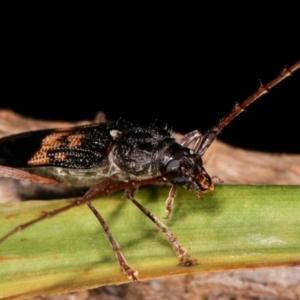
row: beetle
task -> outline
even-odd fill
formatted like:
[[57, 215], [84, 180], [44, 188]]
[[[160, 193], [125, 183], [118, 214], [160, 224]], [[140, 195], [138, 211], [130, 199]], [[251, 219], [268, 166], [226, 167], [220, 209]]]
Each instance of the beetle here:
[[176, 186], [183, 185], [186, 189], [193, 190], [198, 198], [204, 193], [215, 189], [212, 179], [203, 166], [202, 159], [203, 155], [221, 131], [247, 107], [269, 91], [273, 87], [300, 68], [300, 61], [289, 68], [285, 68], [277, 77], [265, 85], [261, 85], [255, 93], [240, 103], [236, 103], [231, 112], [216, 125], [210, 129], [203, 135], [196, 129], [177, 140], [171, 131], [153, 125], [147, 127], [136, 125], [123, 120], [112, 122], [92, 124], [64, 129], [51, 129], [28, 132], [6, 137], [0, 139], [0, 176], [48, 184], [61, 183], [67, 183], [77, 186], [86, 186], [91, 187], [82, 198], [54, 211], [48, 212], [40, 217], [20, 225], [13, 229], [0, 239], [0, 243], [17, 232], [49, 216], [53, 216], [85, 202], [97, 218], [109, 239], [118, 262], [124, 273], [132, 280], [137, 281], [137, 272], [129, 266], [106, 222], [92, 204], [92, 200], [124, 189], [126, 197], [130, 200], [149, 218], [153, 221], [166, 236], [180, 260], [182, 266], [192, 266], [198, 262], [189, 258], [187, 252], [163, 222], [156, 217], [134, 198], [134, 192], [139, 186], [164, 182], [172, 184], [166, 203], [166, 219], [170, 218], [176, 193]]

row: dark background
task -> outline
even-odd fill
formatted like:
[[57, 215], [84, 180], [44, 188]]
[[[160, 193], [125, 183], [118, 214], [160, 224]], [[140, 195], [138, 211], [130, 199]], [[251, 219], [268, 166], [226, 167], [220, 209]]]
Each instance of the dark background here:
[[[280, 6], [276, 13], [270, 10], [252, 6], [234, 7], [222, 6], [212, 3], [210, 7], [171, 8], [160, 13], [160, 7], [153, 10], [136, 7], [120, 7], [109, 10], [96, 2], [86, 2], [80, 5], [50, 6], [27, 5], [10, 8], [5, 12], [7, 18], [2, 39], [1, 70], [2, 75], [0, 109], [8, 108], [27, 116], [41, 119], [74, 121], [84, 119], [92, 120], [98, 111], [104, 111], [110, 121], [123, 118], [132, 122], [147, 125], [155, 122], [183, 133], [196, 129], [204, 132], [230, 111], [235, 102], [243, 100], [258, 88], [261, 81], [266, 83], [280, 73], [286, 65], [290, 66], [300, 59], [299, 24], [292, 16], [293, 8]], [[286, 80], [249, 108], [223, 131], [220, 139], [236, 146], [264, 151], [298, 153], [300, 148], [299, 135], [300, 71]]]

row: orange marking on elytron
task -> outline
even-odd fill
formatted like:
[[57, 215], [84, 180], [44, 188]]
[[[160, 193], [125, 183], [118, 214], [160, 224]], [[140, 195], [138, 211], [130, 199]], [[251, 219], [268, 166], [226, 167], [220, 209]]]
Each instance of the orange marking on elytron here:
[[45, 165], [50, 163], [50, 159], [51, 158], [47, 157], [47, 152], [44, 152], [40, 151], [34, 155], [28, 162], [28, 165], [32, 166]]
[[82, 134], [73, 134], [69, 136], [68, 135], [67, 140], [70, 142], [69, 145], [70, 148], [80, 146], [82, 144], [82, 140], [84, 137], [84, 135]]
[[[63, 144], [61, 140], [62, 138], [66, 137], [68, 142], [67, 147], [72, 148], [80, 146], [85, 135], [81, 134], [69, 134], [72, 132], [68, 131], [63, 131], [65, 132], [55, 132], [45, 137], [42, 141], [40, 150], [35, 153], [32, 158], [28, 161], [28, 165], [32, 166], [45, 165], [50, 163], [50, 159], [48, 156], [48, 151], [57, 149], [58, 148], [62, 146], [63, 146]], [[61, 152], [61, 153], [57, 154], [55, 158], [59, 160], [64, 160], [68, 157], [65, 153]]]
[[67, 154], [63, 152], [61, 152], [59, 153], [54, 156], [55, 160], [63, 161], [67, 159]]

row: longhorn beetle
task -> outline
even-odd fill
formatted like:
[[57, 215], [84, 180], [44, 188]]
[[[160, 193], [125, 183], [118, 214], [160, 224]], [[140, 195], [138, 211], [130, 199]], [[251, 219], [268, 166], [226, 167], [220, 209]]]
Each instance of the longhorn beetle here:
[[187, 189], [195, 191], [196, 197], [200, 197], [201, 193], [213, 190], [214, 186], [210, 177], [202, 165], [202, 156], [225, 126], [241, 113], [251, 104], [266, 93], [273, 87], [300, 68], [300, 61], [289, 68], [285, 68], [277, 77], [265, 85], [261, 85], [255, 93], [241, 103], [236, 103], [231, 112], [216, 125], [202, 135], [197, 129], [183, 136], [180, 140], [176, 140], [168, 130], [152, 126], [147, 127], [137, 126], [122, 120], [99, 124], [93, 124], [65, 129], [53, 129], [22, 133], [0, 139], [0, 176], [32, 181], [32, 182], [50, 184], [64, 182], [79, 186], [92, 186], [82, 198], [54, 211], [48, 212], [37, 218], [16, 227], [0, 239], [0, 244], [14, 234], [50, 216], [56, 215], [73, 207], [86, 203], [100, 223], [108, 237], [120, 267], [130, 280], [137, 280], [137, 272], [128, 265], [118, 243], [114, 237], [104, 219], [90, 202], [95, 199], [124, 189], [126, 197], [134, 203], [148, 218], [152, 220], [165, 235], [173, 247], [176, 254], [180, 259], [182, 266], [191, 266], [197, 262], [189, 258], [185, 249], [165, 225], [134, 198], [134, 192], [139, 186], [164, 182], [172, 185], [166, 201], [166, 218], [170, 218], [173, 204], [176, 194], [176, 185], [182, 185]]

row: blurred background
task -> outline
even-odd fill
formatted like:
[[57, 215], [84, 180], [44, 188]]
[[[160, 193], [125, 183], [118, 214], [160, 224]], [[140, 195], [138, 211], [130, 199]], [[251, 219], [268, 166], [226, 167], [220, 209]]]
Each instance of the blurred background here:
[[[27, 3], [7, 9], [2, 39], [1, 70], [2, 75], [0, 109], [11, 109], [25, 116], [40, 119], [75, 121], [84, 119], [93, 120], [98, 111], [105, 112], [109, 120], [123, 119], [143, 125], [158, 124], [182, 133], [197, 129], [204, 132], [217, 123], [219, 119], [229, 113], [236, 101], [241, 101], [254, 92], [260, 85], [260, 80], [265, 83], [280, 73], [285, 66], [289, 66], [300, 59], [300, 48], [297, 30], [299, 26], [291, 15], [294, 9], [281, 6], [277, 14], [255, 6], [234, 7], [234, 12], [231, 7], [211, 4], [204, 8], [189, 7], [185, 12], [178, 6], [174, 12], [157, 10], [154, 14], [149, 10], [136, 7], [137, 13], [126, 7], [130, 14], [125, 13], [124, 7], [116, 7], [110, 10], [93, 1], [87, 1], [81, 4], [39, 5]], [[300, 70], [293, 77], [286, 80], [252, 106], [225, 129], [219, 138], [223, 141], [242, 148], [272, 152], [299, 153], [299, 144]]]

